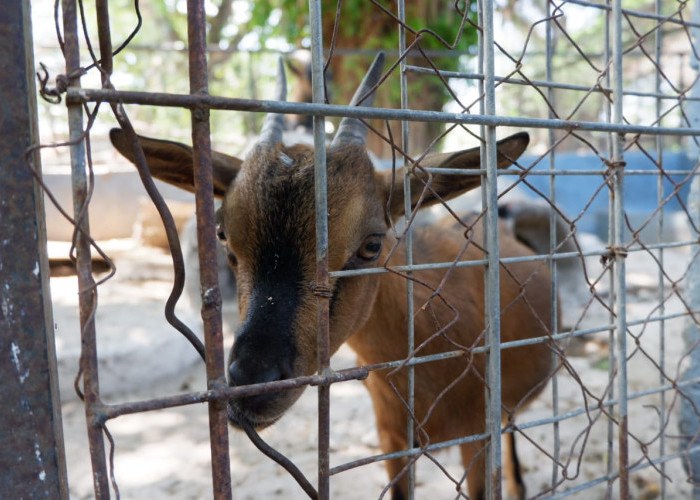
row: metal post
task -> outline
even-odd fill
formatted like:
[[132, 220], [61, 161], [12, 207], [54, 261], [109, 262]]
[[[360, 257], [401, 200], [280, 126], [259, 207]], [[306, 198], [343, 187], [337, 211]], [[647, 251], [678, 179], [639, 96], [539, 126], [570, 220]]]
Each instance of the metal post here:
[[[497, 167], [496, 126], [485, 126], [485, 156], [486, 164], [485, 193], [487, 212], [484, 219], [486, 249], [488, 253], [486, 270], [485, 305], [488, 350], [487, 355], [487, 375], [488, 388], [487, 392], [486, 431], [489, 436], [487, 459], [487, 498], [498, 500], [502, 497], [501, 486], [501, 393], [500, 308], [500, 278], [499, 257]], [[495, 97], [495, 85], [493, 15], [493, 1], [482, 2], [483, 14], [484, 86], [484, 114], [492, 116], [496, 114]]]
[[[628, 445], [627, 377], [627, 358], [626, 335], [627, 326], [626, 309], [626, 267], [622, 251], [624, 234], [624, 147], [622, 134], [616, 134], [612, 139], [613, 155], [612, 159], [613, 207], [612, 222], [613, 234], [612, 249], [614, 256], [615, 287], [614, 294], [616, 321], [615, 326], [617, 354], [618, 398], [619, 402], [617, 415], [619, 420], [618, 431], [619, 497], [626, 500], [629, 496]], [[614, 0], [612, 6], [612, 23], [613, 123], [623, 123], [623, 86], [622, 65], [623, 57], [621, 0]]]
[[[325, 118], [321, 116], [313, 116], [314, 144], [314, 161], [316, 224], [316, 285], [328, 290], [328, 226], [326, 154], [325, 137]], [[330, 386], [327, 382], [318, 385], [318, 498], [327, 500], [330, 495], [330, 461], [329, 457], [330, 437]], [[320, 0], [309, 0], [309, 6], [311, 30], [312, 80], [312, 93], [314, 103], [320, 104], [325, 103], [325, 88], [323, 78], [323, 66], [322, 13]], [[329, 326], [330, 322], [329, 309], [330, 304], [328, 297], [318, 296], [317, 341], [318, 371], [319, 375], [328, 375], [332, 373], [330, 367]]]
[[[36, 95], [29, 0], [7, 3], [0, 13], [0, 31], [4, 36], [3, 49], [0, 53], [0, 67], [4, 76], [0, 81], [0, 129], [2, 138], [0, 149], [0, 228], [0, 348], [0, 395], [4, 408], [0, 415], [0, 426], [3, 430], [0, 447], [0, 481], [6, 498], [68, 498], [68, 490], [57, 374], [49, 282], [49, 270], [46, 249], [46, 231], [42, 193], [25, 161], [25, 149], [39, 141], [36, 119]], [[36, 172], [41, 171], [39, 155], [36, 150], [29, 159]]]
[[[700, 384], [693, 384], [682, 389], [683, 397], [681, 401], [680, 433], [685, 442], [680, 444], [680, 449], [697, 448], [700, 441], [700, 419], [696, 411], [700, 406]], [[681, 376], [682, 381], [700, 376], [700, 316], [696, 313], [694, 318], [688, 320], [683, 333], [685, 344], [688, 351], [688, 364]], [[688, 275], [687, 298], [690, 308], [696, 312], [700, 310], [700, 258], [696, 247]], [[693, 500], [700, 500], [700, 451], [694, 451], [686, 456], [684, 462], [689, 478], [693, 485]], [[691, 184], [688, 202], [689, 213], [696, 227], [700, 224], [700, 177], [695, 176]], [[691, 99], [688, 104], [687, 115], [690, 121], [689, 126], [697, 130], [700, 129], [700, 102]], [[690, 137], [688, 154], [696, 162], [700, 161], [700, 149], [697, 137]], [[700, 0], [695, 0], [692, 21], [697, 24], [700, 20]], [[700, 29], [692, 28], [694, 45], [700, 49]], [[700, 97], [700, 83], [696, 77], [691, 94], [694, 98]], [[691, 59], [691, 64], [697, 75], [700, 75], [700, 62], [696, 59]]]
[[[83, 126], [83, 112], [82, 105], [78, 103], [67, 103], [68, 111], [73, 199], [73, 205], [76, 223], [74, 242], [77, 259], [76, 265], [78, 278], [82, 351], [81, 360], [87, 429], [92, 464], [93, 482], [96, 499], [110, 498], [102, 424], [96, 413], [96, 409], [102, 404], [100, 399], [95, 326], [95, 310], [97, 302], [97, 293], [91, 267], [90, 245], [87, 236], [89, 232], [89, 222], [87, 208], [89, 196], [86, 167], [86, 151]], [[72, 0], [62, 0], [63, 19], [65, 43], [66, 75], [73, 75], [80, 70], [80, 57], [76, 2]], [[70, 87], [79, 88], [81, 83], [78, 76], [71, 80]]]
[[[554, 81], [552, 60], [554, 56], [554, 24], [552, 20], [551, 4], [547, 2], [546, 41], [546, 78], [548, 82]], [[549, 263], [551, 276], [551, 291], [552, 315], [551, 320], [552, 334], [557, 333], [559, 325], [558, 308], [558, 276], [557, 272], [558, 264], [553, 260]], [[554, 494], [559, 478], [560, 434], [559, 420], [555, 420], [552, 425], [553, 439], [553, 456], [551, 486]], [[549, 215], [550, 239], [549, 246], [551, 256], [555, 253], [558, 244], [557, 237], [557, 215], [553, 209]], [[556, 371], [551, 378], [552, 394], [552, 415], [555, 419], [559, 414], [559, 393], [558, 377]], [[550, 171], [556, 171], [555, 154], [555, 130], [548, 129], [548, 144], [550, 149], [549, 158], [549, 167]], [[556, 204], [556, 175], [551, 175], [549, 185], [551, 203]], [[547, 97], [551, 107], [555, 108], [555, 98], [554, 89], [550, 87], [547, 90]], [[557, 354], [552, 352], [554, 366], [559, 360]], [[548, 115], [548, 119], [555, 119], [554, 112], [550, 109]]]
[[[606, 470], [608, 478], [612, 478], [614, 470], [614, 435], [615, 429], [613, 419], [608, 417], [607, 424]], [[611, 9], [607, 9], [605, 16], [605, 41], [604, 64], [611, 60], [612, 49], [611, 32]], [[615, 371], [615, 350], [610, 347], [608, 357], [608, 379], [610, 383], [610, 388], [608, 396], [608, 402], [613, 401], [615, 396], [615, 387], [612, 383]], [[614, 211], [612, 195], [608, 197], [608, 241], [613, 242], [613, 224], [611, 218]], [[606, 99], [604, 109], [606, 123], [612, 123], [612, 103]], [[608, 324], [614, 324], [614, 298], [611, 294], [608, 300], [609, 311], [608, 318]], [[606, 135], [606, 152], [612, 158], [612, 148], [613, 135]], [[610, 346], [615, 346], [615, 331], [611, 328], [608, 332], [608, 341]], [[608, 274], [609, 290], [615, 290], [615, 277], [612, 272]], [[606, 491], [606, 497], [612, 497], [612, 480], [609, 479]], [[605, 76], [606, 88], [611, 88], [611, 76], [609, 70]], [[607, 0], [607, 7], [612, 0]]]
[[[193, 108], [191, 113], [198, 246], [202, 305], [201, 315], [203, 320], [206, 356], [207, 385], [210, 390], [226, 386], [221, 310], [221, 296], [218, 284], [217, 253], [214, 222], [213, 185], [210, 132], [209, 109], [203, 105]], [[227, 412], [225, 400], [209, 401], [209, 416], [213, 487], [214, 499], [228, 499], [232, 497], [231, 486]], [[189, 64], [190, 94], [208, 95], [208, 76], [206, 54], [206, 20], [204, 4], [201, 0], [187, 0], [188, 22]]]
[[[404, 206], [406, 262], [407, 266], [413, 266], [413, 229], [409, 222], [412, 210], [411, 203], [410, 169], [404, 169]], [[410, 364], [407, 368], [407, 392], [406, 397], [409, 410], [407, 417], [406, 437], [409, 449], [413, 447], [415, 440], [414, 420], [413, 420], [415, 401], [414, 395], [415, 391], [415, 366]], [[407, 356], [411, 356], [415, 348], [414, 311], [414, 282], [407, 278], [406, 283], [407, 307]], [[399, 0], [398, 5], [398, 16], [402, 23], [399, 27], [399, 51], [403, 54], [406, 50], [406, 37], [404, 25], [405, 21], [405, 0]], [[401, 109], [408, 109], [406, 59], [400, 61], [400, 73]], [[407, 500], [413, 500], [415, 496], [415, 462], [411, 459], [408, 474], [409, 491]], [[409, 125], [407, 121], [401, 121], [402, 137], [402, 147], [405, 152], [409, 153]], [[410, 270], [406, 273], [410, 275]]]
[[[659, 306], [659, 312], [662, 317], [666, 312], [666, 306], [664, 298], [666, 291], [664, 275], [664, 250], [663, 245], [658, 251], [659, 268], [657, 276], [658, 281], [657, 292], [657, 299]], [[663, 137], [658, 134], [655, 138], [657, 162], [661, 168], [657, 180], [657, 204], [661, 206], [664, 196], [663, 153]], [[665, 377], [666, 369], [665, 356], [665, 345], [666, 325], [663, 319], [659, 325], [659, 385], [663, 386], [666, 382]], [[655, 60], [658, 68], [662, 68], [662, 31], [659, 27], [655, 33]], [[660, 395], [659, 429], [665, 429], [665, 422], [667, 410], [666, 392], [662, 391]], [[657, 220], [657, 242], [663, 243], [664, 218], [664, 211], [660, 209]], [[659, 466], [662, 478], [660, 487], [661, 499], [666, 499], [666, 463], [662, 462]], [[664, 457], [666, 449], [665, 442], [665, 433], [661, 432], [659, 438], [659, 457]], [[657, 68], [655, 78], [655, 92], [660, 95], [662, 82], [661, 71]], [[655, 112], [659, 125], [661, 120], [662, 106], [661, 98], [657, 97], [655, 101]], [[661, 0], [655, 0], [655, 14], [661, 16]]]

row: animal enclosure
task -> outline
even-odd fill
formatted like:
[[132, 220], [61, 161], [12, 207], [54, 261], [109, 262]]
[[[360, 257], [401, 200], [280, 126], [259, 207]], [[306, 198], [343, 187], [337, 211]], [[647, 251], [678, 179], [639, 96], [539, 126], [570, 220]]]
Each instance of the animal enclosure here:
[[[428, 496], [501, 498], [511, 494], [541, 498], [686, 498], [700, 491], [697, 328], [700, 323], [698, 145], [700, 110], [697, 3], [649, 1], [456, 2], [429, 8], [417, 20], [413, 5], [370, 0], [371, 21], [358, 22], [342, 1], [335, 11], [319, 0], [308, 2], [312, 102], [286, 102], [271, 89], [283, 79], [277, 71], [277, 54], [253, 50], [260, 86], [253, 95], [210, 94], [208, 64], [221, 48], [207, 46], [204, 4], [187, 1], [189, 92], [131, 87], [121, 60], [149, 55], [131, 48], [153, 20], [145, 13], [132, 33], [112, 33], [106, 2], [96, 1], [94, 21], [86, 17], [83, 4], [65, 0], [61, 7], [61, 41], [67, 69], [58, 79], [41, 81], [41, 95], [67, 104], [73, 179], [76, 264], [80, 288], [81, 350], [78, 388], [84, 399], [95, 497], [138, 496], [120, 487], [120, 438], [109, 433], [111, 423], [141, 413], [207, 402], [211, 453], [211, 490], [199, 495], [229, 498], [239, 489], [252, 498], [267, 478], [246, 467], [229, 423], [228, 400], [312, 389], [267, 432], [245, 431], [262, 451], [274, 455], [288, 481], [274, 494], [302, 498], [424, 498]], [[288, 202], [290, 213], [312, 198], [314, 233], [303, 242], [314, 249], [313, 278], [309, 284], [318, 370], [285, 378], [228, 385], [234, 371], [226, 360], [218, 278], [227, 272], [218, 266], [214, 196], [228, 191], [217, 167], [237, 154], [252, 163], [257, 151], [227, 150], [216, 129], [244, 112], [256, 116], [313, 115], [313, 154], [305, 153], [314, 174], [307, 191]], [[98, 296], [110, 281], [93, 277], [91, 252], [97, 252], [114, 273], [110, 257], [90, 235], [96, 214], [87, 212], [94, 186], [91, 150], [116, 125], [113, 142], [135, 165], [164, 223], [175, 279], [163, 319], [173, 326], [165, 335], [184, 335], [206, 362], [206, 385], [150, 399], [104, 403], [98, 378], [100, 335]], [[325, 130], [343, 119], [369, 134], [366, 141], [376, 175], [393, 182], [380, 219], [390, 221], [381, 257], [373, 265], [339, 265], [328, 258], [342, 252], [335, 237], [342, 198], [332, 186], [337, 149]], [[203, 336], [179, 319], [174, 308], [184, 284], [184, 260], [172, 217], [151, 176], [156, 160], [143, 136], [187, 140], [128, 117], [146, 107], [178, 108], [191, 117], [192, 150], [177, 146], [195, 166], [187, 183], [160, 175], [195, 192]], [[372, 360], [373, 340], [350, 335], [347, 342], [360, 355], [359, 364], [343, 349], [344, 362], [331, 365], [334, 300], [343, 284], [391, 280], [405, 310], [399, 357]], [[371, 41], [375, 24], [392, 33], [397, 45], [383, 48], [387, 61], [351, 106], [342, 86], [351, 79], [355, 88], [379, 51], [372, 46], [343, 46], [343, 25], [358, 24], [355, 40]], [[355, 409], [352, 396], [362, 380], [372, 389], [379, 379], [388, 390], [375, 408], [393, 408], [403, 415], [397, 447], [386, 447], [378, 409], [379, 434], [367, 399]], [[397, 318], [395, 301], [371, 318], [376, 338]], [[524, 483], [513, 483], [512, 444], [515, 440]], [[309, 392], [318, 391], [311, 424], [294, 413], [309, 409]], [[446, 179], [474, 188], [451, 200]], [[547, 372], [520, 392], [514, 387], [538, 368]], [[470, 421], [470, 429], [442, 429], [458, 415]], [[478, 332], [466, 342], [454, 332], [463, 323]], [[298, 451], [313, 447], [311, 466], [298, 464]], [[471, 490], [480, 476], [485, 490]], [[372, 240], [364, 251], [379, 254]], [[375, 99], [374, 108], [362, 100], [369, 94]], [[87, 75], [96, 85], [80, 87]], [[462, 155], [431, 155], [466, 150]], [[438, 379], [440, 388], [424, 389]], [[508, 147], [508, 136], [521, 145]]]

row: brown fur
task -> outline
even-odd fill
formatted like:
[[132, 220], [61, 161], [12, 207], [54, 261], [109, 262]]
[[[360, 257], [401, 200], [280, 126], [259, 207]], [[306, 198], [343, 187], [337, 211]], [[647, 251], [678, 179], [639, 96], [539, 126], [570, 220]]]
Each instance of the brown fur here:
[[[312, 292], [316, 274], [316, 242], [313, 150], [306, 146], [285, 147], [281, 143], [281, 116], [269, 115], [259, 141], [245, 160], [213, 152], [214, 195], [223, 198], [217, 217], [237, 279], [241, 322], [229, 359], [229, 382], [232, 386], [266, 382], [312, 374], [317, 370], [316, 324], [318, 297]], [[374, 364], [461, 349], [462, 356], [415, 366], [415, 437], [407, 442], [407, 369], [373, 371], [365, 382], [374, 404], [381, 447], [387, 453], [485, 431], [485, 355], [472, 352], [485, 343], [484, 271], [482, 265], [450, 269], [414, 271], [415, 352], [407, 353], [406, 328], [408, 321], [405, 277], [392, 272], [330, 279], [330, 346], [333, 353], [347, 340], [362, 364]], [[388, 228], [404, 212], [403, 182], [407, 168], [411, 186], [411, 207], [427, 206], [453, 197], [480, 185], [480, 176], [431, 174], [409, 165], [392, 172], [375, 172], [364, 146], [366, 131], [358, 120], [344, 119], [327, 153], [328, 227], [328, 266], [331, 271], [401, 265], [405, 264], [405, 250]], [[500, 266], [501, 342], [506, 342], [548, 335], [551, 319], [549, 271], [542, 263], [530, 262]], [[552, 358], [546, 343], [502, 350], [502, 420], [507, 421], [541, 391], [548, 377]], [[415, 229], [414, 262], [421, 263], [484, 259], [482, 222], [445, 220], [432, 227]], [[146, 138], [133, 151], [120, 129], [109, 134], [115, 147], [131, 161], [142, 156], [137, 149], [142, 146], [153, 176], [192, 191], [192, 149], [186, 145]], [[261, 428], [276, 422], [293, 404], [304, 389], [232, 399], [229, 403], [229, 419], [234, 426], [246, 422]], [[481, 442], [461, 445], [463, 463], [468, 472], [468, 487], [471, 498], [484, 498], [485, 453]], [[420, 161], [423, 168], [481, 168], [479, 147], [454, 153], [429, 156]], [[523, 152], [530, 138], [522, 132], [498, 142], [497, 167], [507, 167]], [[406, 458], [386, 462], [389, 475], [394, 482], [393, 499], [407, 498]], [[529, 256], [533, 254], [503, 227], [499, 227], [501, 257]], [[384, 56], [378, 55], [352, 101], [358, 103], [379, 79]], [[281, 64], [278, 99], [284, 99], [284, 73]], [[518, 476], [511, 466], [505, 466], [510, 480]]]

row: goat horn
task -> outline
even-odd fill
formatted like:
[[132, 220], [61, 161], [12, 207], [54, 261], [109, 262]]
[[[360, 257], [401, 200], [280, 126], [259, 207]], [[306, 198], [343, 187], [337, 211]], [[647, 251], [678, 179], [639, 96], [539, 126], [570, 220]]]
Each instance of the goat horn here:
[[[364, 106], [371, 107], [374, 100], [375, 92], [368, 93], [379, 81], [384, 66], [385, 56], [384, 52], [379, 52], [375, 58], [366, 75], [355, 93], [349, 106], [356, 106], [360, 104]], [[331, 147], [336, 147], [340, 145], [351, 143], [364, 145], [366, 141], [367, 129], [360, 119], [347, 117], [341, 121], [338, 131], [332, 142]]]
[[[284, 115], [276, 113], [269, 113], [265, 118], [258, 143], [259, 142], [275, 146], [281, 143], [284, 123]], [[278, 62], [278, 71], [275, 94], [275, 99], [279, 101], [286, 101], [287, 90], [284, 63], [280, 55]]]

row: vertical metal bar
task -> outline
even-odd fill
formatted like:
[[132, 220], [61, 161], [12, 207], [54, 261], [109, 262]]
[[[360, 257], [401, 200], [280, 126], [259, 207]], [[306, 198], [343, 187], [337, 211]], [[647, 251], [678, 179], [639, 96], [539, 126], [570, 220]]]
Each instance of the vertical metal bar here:
[[[0, 482], [5, 498], [68, 498], [68, 491], [51, 306], [43, 195], [25, 162], [25, 149], [39, 142], [30, 10], [30, 1], [8, 2], [0, 12], [0, 32], [4, 35], [0, 61], [3, 77], [0, 81], [0, 179], [0, 225], [2, 229], [0, 240], [0, 395], [4, 409], [0, 414], [0, 429], [3, 429], [0, 450]], [[39, 154], [36, 150], [31, 157], [33, 167], [38, 173], [41, 168]]]
[[[413, 229], [408, 223], [412, 212], [411, 200], [410, 169], [406, 169], [404, 173], [404, 218], [406, 225], [405, 233], [406, 265], [410, 267], [413, 263]], [[407, 368], [407, 403], [410, 411], [407, 417], [406, 437], [409, 449], [413, 446], [415, 440], [413, 419], [415, 402], [415, 368], [410, 364]], [[415, 345], [414, 316], [414, 282], [407, 278], [406, 283], [407, 317], [407, 356], [414, 352]], [[404, 25], [405, 21], [405, 0], [398, 0], [398, 16], [402, 23], [399, 27], [399, 53], [404, 53], [406, 49], [406, 38]], [[400, 63], [400, 75], [401, 109], [408, 109], [406, 59], [405, 57]], [[413, 500], [415, 496], [415, 463], [411, 463], [408, 472], [409, 491], [407, 500]], [[409, 152], [409, 125], [407, 121], [401, 121], [402, 145], [404, 151]]]
[[[553, 69], [552, 64], [554, 44], [553, 36], [554, 24], [551, 19], [551, 3], [547, 2], [546, 40], [546, 80], [549, 82], [553, 81]], [[551, 486], [554, 494], [558, 480], [560, 445], [560, 434], [559, 421], [555, 418], [553, 424], [553, 456]], [[558, 323], [557, 264], [550, 259], [551, 287], [552, 317], [551, 316], [552, 333], [556, 333], [558, 329]], [[557, 216], [554, 210], [551, 210], [549, 215], [550, 233], [550, 254], [554, 253], [558, 243], [557, 238]], [[558, 377], [556, 371], [551, 379], [552, 389], [552, 417], [557, 417], [559, 413], [558, 396]], [[554, 143], [555, 145], [555, 133], [553, 129], [548, 129], [549, 159], [549, 169], [554, 172], [556, 169]], [[555, 97], [554, 88], [548, 87], [547, 96], [551, 107], [548, 114], [549, 119], [555, 119], [554, 113], [551, 108], [555, 108]], [[556, 180], [555, 175], [551, 175], [549, 180], [550, 196], [551, 203], [556, 204]], [[554, 365], [559, 361], [556, 354], [552, 353]]]
[[[201, 314], [203, 319], [206, 359], [207, 385], [209, 389], [226, 387], [221, 311], [221, 298], [218, 281], [214, 219], [213, 190], [209, 112], [208, 108], [201, 106], [192, 110], [191, 118], [192, 130], [197, 229], [202, 306]], [[210, 443], [212, 463], [213, 497], [217, 499], [228, 499], [232, 497], [231, 486], [227, 412], [225, 400], [209, 402]], [[200, 0], [187, 0], [190, 94], [208, 95], [208, 78], [206, 54], [206, 17], [204, 3]]]
[[[657, 205], [661, 207], [664, 197], [663, 154], [663, 137], [657, 134], [655, 139], [657, 162], [661, 168], [657, 178]], [[662, 318], [666, 312], [664, 296], [665, 292], [664, 269], [664, 250], [662, 246], [658, 252], [659, 265], [658, 274], [657, 299], [659, 306], [659, 313]], [[655, 59], [657, 68], [655, 74], [655, 92], [660, 96], [662, 81], [660, 70], [661, 66], [662, 31], [660, 25], [655, 32]], [[660, 367], [659, 380], [659, 386], [665, 385], [665, 332], [666, 321], [662, 320], [659, 324], [659, 358], [658, 362]], [[659, 429], [665, 429], [666, 401], [666, 391], [661, 391], [660, 396], [661, 410], [659, 414]], [[658, 211], [657, 228], [657, 239], [659, 243], [663, 242], [664, 216], [664, 209]], [[666, 462], [662, 461], [659, 466], [661, 471], [661, 498], [666, 499]], [[659, 439], [659, 457], [665, 457], [665, 432], [661, 432]], [[661, 121], [662, 103], [658, 96], [655, 100], [655, 112], [657, 121]], [[655, 14], [661, 16], [661, 0], [655, 0]]]
[[[314, 141], [314, 160], [316, 219], [316, 284], [328, 289], [328, 256], [327, 181], [325, 135], [325, 117], [315, 115], [313, 119]], [[330, 495], [329, 455], [330, 439], [330, 385], [321, 383], [318, 387], [318, 493], [320, 499], [328, 499]], [[325, 103], [325, 96], [323, 73], [322, 13], [321, 0], [309, 0], [311, 32], [312, 74], [312, 94], [314, 103]], [[318, 296], [317, 339], [318, 372], [322, 375], [330, 374], [329, 319], [329, 298]]]
[[[700, 387], [695, 383], [682, 390], [684, 396], [681, 400], [681, 413], [679, 429], [684, 441], [681, 445], [681, 450], [697, 446], [700, 439], [700, 421], [696, 410], [700, 405]], [[696, 321], [689, 319], [684, 328], [683, 336], [688, 355], [688, 364], [681, 376], [682, 381], [700, 376], [700, 329]], [[700, 260], [696, 257], [689, 267], [686, 294], [690, 310], [700, 310]], [[688, 479], [693, 485], [692, 496], [693, 500], [700, 500], [700, 452], [695, 451], [684, 458], [684, 465], [688, 474]], [[695, 176], [692, 181], [688, 200], [689, 214], [697, 228], [700, 223], [700, 176]], [[696, 130], [700, 129], [700, 102], [691, 99], [688, 104], [687, 115], [690, 126]], [[694, 83], [690, 93], [693, 98], [700, 98], [700, 82], [697, 78], [700, 74], [700, 61], [691, 55], [690, 64], [695, 73]], [[700, 161], [700, 147], [697, 137], [690, 137], [688, 148], [688, 156], [694, 162]], [[696, 54], [700, 47], [700, 28], [691, 29]], [[700, 1], [695, 0], [692, 19], [694, 23], [700, 22]]]
[[[613, 219], [613, 242], [615, 281], [614, 295], [616, 320], [615, 327], [617, 338], [617, 369], [619, 398], [618, 413], [619, 424], [618, 431], [619, 495], [621, 499], [629, 498], [628, 447], [627, 375], [626, 316], [626, 267], [624, 257], [617, 250], [623, 248], [624, 238], [624, 155], [622, 134], [615, 134], [612, 138], [613, 156], [612, 160], [613, 172], [612, 178], [614, 211], [612, 215]], [[613, 110], [613, 124], [623, 124], [623, 86], [622, 65], [623, 57], [621, 0], [612, 0], [612, 30]]]
[[[74, 243], [76, 249], [82, 347], [81, 366], [83, 373], [83, 387], [89, 444], [91, 456], [95, 497], [101, 499], [110, 497], [103, 434], [101, 424], [94, 414], [95, 407], [101, 404], [99, 393], [99, 384], [94, 311], [96, 307], [97, 293], [92, 275], [90, 249], [89, 243], [85, 235], [89, 234], [89, 222], [86, 204], [88, 193], [88, 187], [86, 171], [86, 155], [85, 142], [83, 138], [83, 116], [81, 104], [68, 104], [69, 136], [73, 143], [70, 148], [74, 212], [77, 224]], [[70, 75], [80, 68], [80, 58], [76, 4], [75, 0], [62, 0], [63, 22], [65, 45], [66, 73]], [[71, 87], [80, 87], [80, 81], [78, 77], [71, 80]]]
[[[613, 477], [614, 463], [614, 437], [615, 429], [613, 419], [609, 418], [607, 422], [607, 457], [606, 461], [608, 478]], [[605, 65], [611, 60], [611, 9], [607, 9], [605, 15]], [[610, 385], [608, 402], [615, 398], [615, 387], [612, 381], [615, 375], [615, 350], [611, 348], [608, 354], [608, 378]], [[613, 196], [608, 197], [608, 242], [613, 242], [613, 226], [612, 215], [614, 211], [613, 202]], [[606, 123], [612, 123], [612, 103], [606, 100], [606, 104], [604, 108]], [[613, 154], [612, 136], [607, 134], [607, 153], [610, 158]], [[609, 272], [609, 290], [615, 290], [615, 273]], [[612, 328], [608, 333], [608, 341], [610, 346], [615, 345], [615, 332]], [[612, 481], [608, 480], [606, 498], [610, 498], [612, 494]], [[611, 76], [609, 70], [605, 76], [606, 87], [611, 89]], [[610, 311], [614, 311], [614, 298], [611, 293], [608, 302]], [[608, 324], [614, 324], [614, 314], [610, 312]], [[609, 8], [611, 0], [607, 0]]]
[[[489, 442], [487, 458], [487, 497], [498, 500], [502, 497], [501, 486], [501, 389], [500, 314], [498, 209], [496, 127], [488, 125], [485, 129], [486, 175], [486, 198], [487, 212], [485, 218], [485, 238], [487, 253], [485, 311], [486, 315], [487, 335], [489, 349], [487, 353], [487, 412], [486, 430], [489, 435]], [[493, 1], [487, 1], [483, 8], [484, 52], [484, 69], [485, 115], [496, 115], [495, 94], [494, 45], [493, 20]]]

